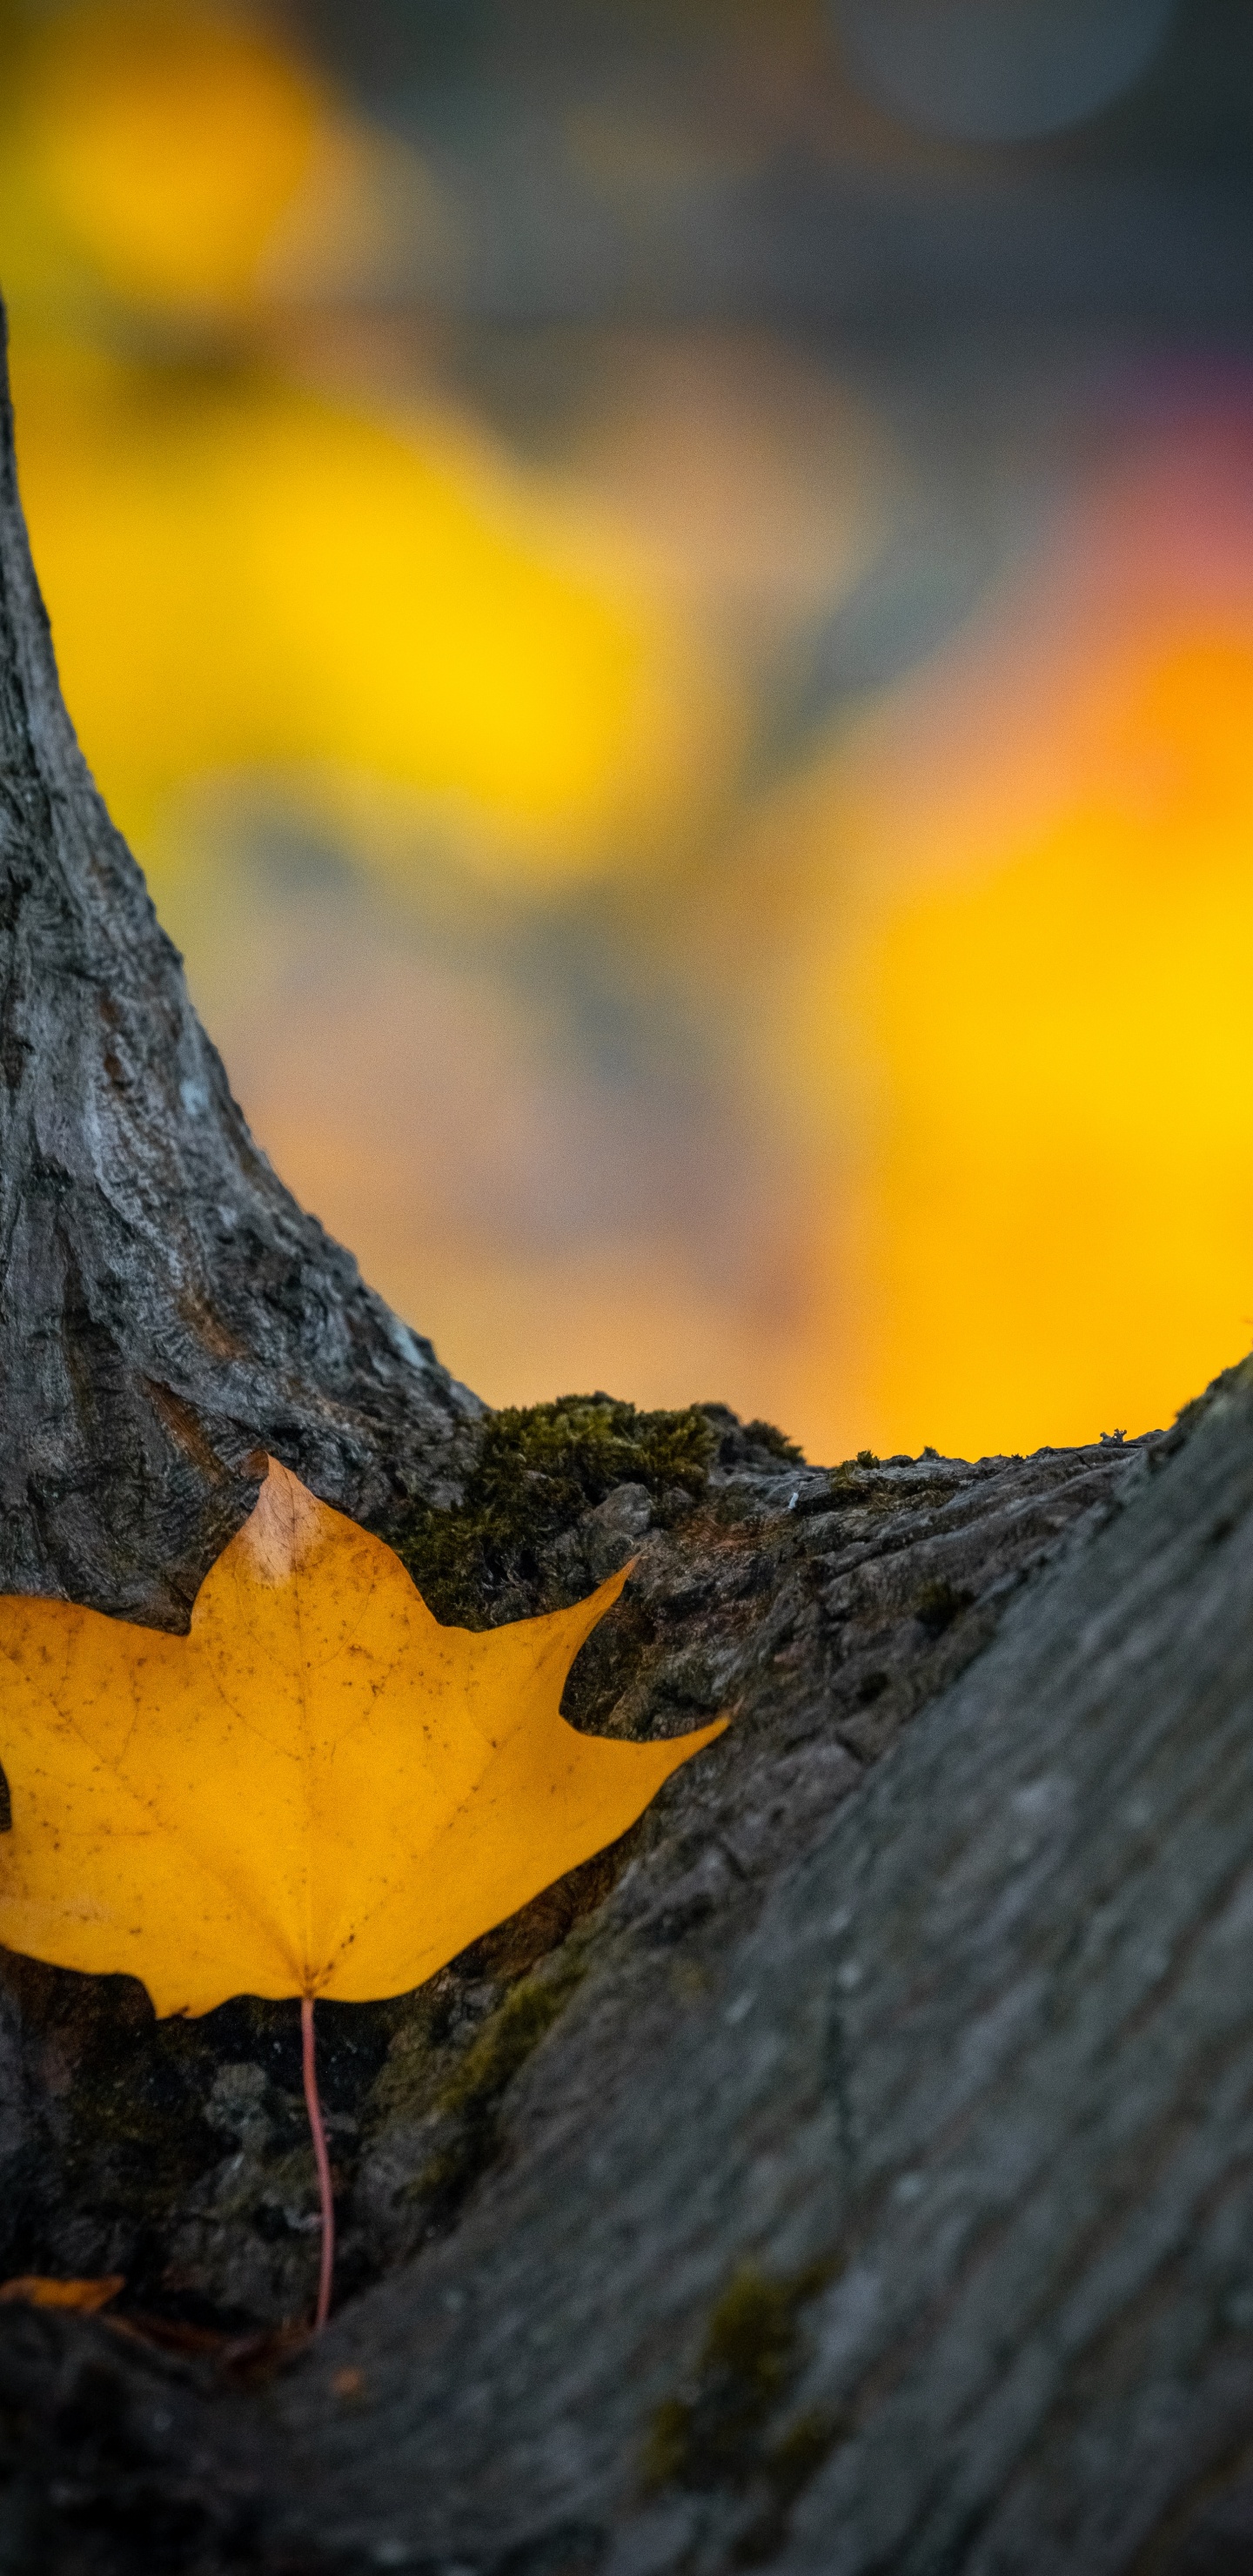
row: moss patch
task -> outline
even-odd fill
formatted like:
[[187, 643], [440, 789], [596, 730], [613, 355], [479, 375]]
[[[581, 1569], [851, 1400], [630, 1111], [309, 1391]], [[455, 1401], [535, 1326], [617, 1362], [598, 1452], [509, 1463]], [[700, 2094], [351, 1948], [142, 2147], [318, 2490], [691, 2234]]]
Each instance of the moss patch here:
[[559, 2017], [582, 1972], [579, 1964], [563, 1962], [563, 1972], [545, 1980], [529, 1979], [514, 1989], [481, 2031], [439, 2095], [438, 2108], [474, 2122], [493, 2109], [506, 2087]]
[[753, 1418], [744, 1427], [744, 1436], [747, 1444], [788, 1463], [804, 1464], [804, 1450], [776, 1426], [763, 1418]]
[[737, 2272], [711, 2314], [697, 2368], [686, 2391], [662, 2404], [653, 2418], [645, 2458], [645, 2482], [652, 2488], [674, 2483], [695, 2489], [749, 2488], [757, 2490], [758, 2508], [742, 2534], [735, 2553], [740, 2564], [759, 2564], [777, 2549], [790, 2507], [827, 2456], [841, 2429], [832, 2419], [808, 2412], [776, 2432], [776, 2421], [803, 2364], [802, 2312], [834, 2275], [834, 2263], [817, 2263], [794, 2275], [773, 2280], [752, 2264]]
[[495, 2159], [503, 2142], [501, 2102], [511, 2082], [560, 2016], [585, 1971], [582, 1959], [567, 1954], [548, 1977], [527, 1979], [516, 1985], [480, 2030], [437, 2094], [434, 2107], [448, 2124], [444, 2139], [409, 2188], [409, 2196], [426, 2204], [433, 2223], [448, 2223], [479, 2177]]
[[708, 1421], [716, 1437], [718, 1464], [729, 1469], [746, 1466], [760, 1468], [764, 1460], [770, 1459], [793, 1464], [804, 1464], [804, 1452], [779, 1427], [760, 1417], [743, 1424], [730, 1408], [719, 1403], [703, 1403], [697, 1409]]
[[696, 1499], [704, 1493], [717, 1440], [708, 1415], [701, 1407], [648, 1413], [600, 1393], [566, 1396], [529, 1408], [505, 1408], [491, 1417], [462, 1504], [448, 1511], [413, 1505], [385, 1531], [437, 1618], [476, 1628], [519, 1614], [519, 1595], [532, 1596], [542, 1583], [544, 1553], [558, 1537], [622, 1483], [641, 1483], [664, 1512], [667, 1494]]

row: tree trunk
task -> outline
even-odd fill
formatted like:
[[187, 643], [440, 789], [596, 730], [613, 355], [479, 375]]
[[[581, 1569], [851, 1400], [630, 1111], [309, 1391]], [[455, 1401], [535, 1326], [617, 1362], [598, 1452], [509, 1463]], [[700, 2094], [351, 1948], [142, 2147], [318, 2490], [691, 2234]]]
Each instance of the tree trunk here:
[[130, 861], [90, 784], [64, 713], [18, 509], [6, 409], [0, 499], [4, 923], [5, 1524], [0, 1582], [177, 1625], [207, 1564], [249, 1506], [260, 1448], [393, 1537], [485, 1618], [560, 1605], [633, 1554], [638, 1570], [571, 1676], [571, 1721], [643, 1739], [728, 1708], [730, 1732], [673, 1779], [634, 1832], [482, 1940], [412, 1997], [318, 2012], [341, 2234], [336, 2315], [316, 2346], [291, 2331], [310, 2312], [318, 2259], [295, 2008], [240, 1999], [193, 2023], [156, 2023], [141, 1988], [0, 1957], [0, 2273], [125, 2274], [116, 2324], [0, 2303], [1, 2576], [369, 2576], [733, 2576], [1250, 2576], [1253, 2538], [1253, 1372], [1235, 1372], [1169, 1436], [969, 1465], [932, 1456], [810, 1469], [771, 1431], [710, 1405], [660, 1426], [595, 1399], [527, 1424], [487, 1421], [292, 1202], [250, 1140]]
[[353, 1259], [302, 1212], [253, 1141], [187, 995], [180, 959], [157, 922], [140, 873], [95, 790], [60, 695], [49, 627], [34, 575], [19, 501], [6, 366], [0, 397], [0, 1235], [3, 1251], [0, 1357], [5, 1396], [0, 1436], [0, 1589], [60, 1595], [151, 1624], [184, 1627], [199, 1580], [256, 1498], [259, 1450], [279, 1457], [327, 1498], [365, 1519], [405, 1494], [447, 1501], [458, 1489], [481, 1408], [361, 1280]]

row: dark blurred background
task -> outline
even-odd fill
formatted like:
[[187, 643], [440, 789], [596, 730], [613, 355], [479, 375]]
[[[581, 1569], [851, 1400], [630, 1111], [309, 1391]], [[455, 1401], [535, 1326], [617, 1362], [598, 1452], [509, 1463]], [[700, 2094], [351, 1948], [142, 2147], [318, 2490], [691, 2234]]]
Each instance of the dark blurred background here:
[[598, 1385], [652, 1404], [713, 1395], [783, 1422], [810, 1450], [1025, 1447], [1159, 1421], [1253, 1339], [1253, 13], [1245, 0], [364, 0], [221, 8], [193, 0], [10, 0], [0, 12], [0, 273], [10, 305], [22, 483], [71, 707], [92, 766], [141, 859], [246, 1110], [279, 1168], [456, 1370], [496, 1403]]

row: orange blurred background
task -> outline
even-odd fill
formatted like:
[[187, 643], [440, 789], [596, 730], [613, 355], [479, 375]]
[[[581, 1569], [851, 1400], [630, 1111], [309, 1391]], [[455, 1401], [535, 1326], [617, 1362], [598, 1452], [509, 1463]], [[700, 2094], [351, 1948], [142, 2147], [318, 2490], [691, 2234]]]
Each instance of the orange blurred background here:
[[497, 1404], [598, 1385], [651, 1404], [714, 1396], [779, 1421], [818, 1459], [857, 1449], [1014, 1450], [1155, 1425], [1253, 1340], [1253, 395], [1246, 268], [1253, 33], [1225, 0], [997, 0], [692, 0], [663, 14], [643, 0], [444, 0], [221, 8], [205, 0], [13, 0], [0, 14], [0, 275], [9, 303], [22, 487], [71, 709], [96, 776], [141, 860], [247, 1114], [279, 1169], [460, 1376]]

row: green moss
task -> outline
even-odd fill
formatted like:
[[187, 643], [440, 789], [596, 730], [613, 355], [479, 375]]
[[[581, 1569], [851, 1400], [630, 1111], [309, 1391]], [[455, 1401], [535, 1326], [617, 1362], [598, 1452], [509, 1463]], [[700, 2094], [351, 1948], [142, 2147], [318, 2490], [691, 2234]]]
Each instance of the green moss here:
[[506, 1408], [491, 1416], [462, 1503], [449, 1511], [413, 1506], [385, 1532], [436, 1615], [445, 1622], [482, 1627], [495, 1615], [517, 1615], [516, 1592], [539, 1583], [545, 1548], [623, 1482], [642, 1483], [658, 1505], [674, 1491], [695, 1499], [705, 1492], [716, 1438], [701, 1408], [649, 1413], [600, 1393], [568, 1396], [528, 1408]]
[[686, 2482], [692, 2457], [692, 2405], [683, 2399], [671, 2398], [662, 2402], [654, 2411], [644, 2457], [644, 2482], [649, 2489]]
[[498, 2153], [503, 2139], [499, 2105], [510, 2083], [560, 2016], [585, 1970], [578, 1956], [566, 1956], [549, 1976], [526, 1979], [514, 1988], [482, 2028], [436, 2095], [434, 2108], [450, 2123], [449, 2133], [409, 2188], [409, 2197], [427, 2204], [433, 2219], [447, 2221]]
[[780, 2501], [792, 2503], [824, 2462], [839, 2435], [840, 2427], [831, 2417], [817, 2410], [809, 2410], [800, 2415], [771, 2447], [767, 2458], [771, 2483]]
[[776, 2500], [792, 2500], [835, 2436], [827, 2431], [821, 2453], [817, 2446], [817, 2418], [805, 2417], [774, 2444], [767, 2438], [771, 2421], [797, 2375], [802, 2361], [801, 2316], [804, 2307], [833, 2277], [834, 2265], [822, 2262], [791, 2276], [772, 2280], [753, 2264], [743, 2267], [734, 2277], [711, 2314], [690, 2392], [663, 2402], [654, 2415], [645, 2457], [645, 2479], [650, 2486], [678, 2483], [699, 2489], [764, 2479]]
[[776, 1426], [764, 1419], [755, 1418], [744, 1425], [744, 1438], [746, 1443], [788, 1463], [804, 1464], [803, 1450]]
[[769, 2280], [752, 2266], [738, 2273], [711, 2316], [701, 2363], [706, 2373], [720, 2373], [738, 2393], [741, 2404], [756, 2409], [769, 2405], [782, 2383], [796, 2336], [796, 2291], [787, 2283]]
[[865, 1494], [864, 1476], [857, 1471], [877, 1471], [883, 1463], [875, 1452], [864, 1449], [846, 1458], [829, 1471], [830, 1481], [833, 1487], [851, 1487], [861, 1494]]
[[813, 2411], [801, 2415], [764, 2453], [761, 2468], [766, 2490], [765, 2501], [734, 2545], [733, 2564], [743, 2567], [768, 2565], [777, 2559], [785, 2540], [792, 2507], [824, 2463], [845, 2429], [839, 2419]]
[[439, 2109], [471, 2120], [494, 2106], [511, 2080], [559, 2017], [583, 1972], [581, 1963], [563, 1962], [560, 1972], [543, 1980], [529, 1979], [515, 1987], [481, 2031], [437, 2098]]

